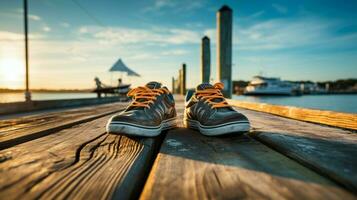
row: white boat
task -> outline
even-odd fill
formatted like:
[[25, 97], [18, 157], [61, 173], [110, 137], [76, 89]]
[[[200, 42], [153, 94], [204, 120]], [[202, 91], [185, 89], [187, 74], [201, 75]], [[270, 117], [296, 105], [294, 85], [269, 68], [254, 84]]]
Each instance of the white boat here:
[[270, 78], [259, 76], [255, 76], [249, 84], [245, 89], [244, 94], [247, 95], [293, 95], [294, 89], [293, 85], [289, 82], [280, 80], [280, 78]]

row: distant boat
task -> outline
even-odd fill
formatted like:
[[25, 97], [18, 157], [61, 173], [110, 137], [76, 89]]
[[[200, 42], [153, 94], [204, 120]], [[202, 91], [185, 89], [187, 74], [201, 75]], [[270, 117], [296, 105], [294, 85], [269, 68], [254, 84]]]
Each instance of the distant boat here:
[[281, 79], [279, 78], [269, 78], [261, 76], [255, 76], [249, 83], [244, 92], [245, 95], [293, 95], [294, 93], [294, 88], [292, 84], [286, 81], [279, 80]]

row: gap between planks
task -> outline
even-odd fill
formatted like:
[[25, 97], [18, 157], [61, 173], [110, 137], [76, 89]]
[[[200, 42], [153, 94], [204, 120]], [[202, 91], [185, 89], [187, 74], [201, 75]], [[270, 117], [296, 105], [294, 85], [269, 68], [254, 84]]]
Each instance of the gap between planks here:
[[105, 125], [110, 116], [106, 116], [53, 134], [0, 151], [0, 196], [5, 196], [9, 199], [17, 199], [25, 197], [28, 199], [48, 198], [69, 199], [106, 199], [111, 198], [128, 199], [137, 198], [141, 191], [147, 175], [164, 136], [153, 138], [133, 138], [122, 136], [105, 134]]
[[312, 169], [318, 173], [329, 178], [344, 187], [357, 194], [357, 156], [357, 135], [348, 130], [341, 129], [285, 118], [266, 113], [243, 109], [237, 109], [247, 116], [251, 122], [253, 129], [249, 135], [268, 146]]
[[162, 145], [153, 167], [140, 198], [141, 199], [337, 199], [357, 199], [351, 193], [339, 187], [334, 183], [311, 170], [275, 151], [255, 140], [245, 135], [233, 135], [222, 137], [209, 137], [201, 135], [199, 132], [181, 128], [169, 131]]

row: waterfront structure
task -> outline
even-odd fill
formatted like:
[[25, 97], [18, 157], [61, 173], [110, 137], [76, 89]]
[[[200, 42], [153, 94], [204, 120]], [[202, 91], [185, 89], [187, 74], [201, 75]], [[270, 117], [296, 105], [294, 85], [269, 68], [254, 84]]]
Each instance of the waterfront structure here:
[[231, 98], [232, 92], [232, 35], [233, 17], [232, 19], [233, 14], [232, 9], [225, 5], [217, 11], [217, 65], [218, 81], [222, 82], [225, 86], [222, 92], [225, 97]]
[[245, 95], [292, 95], [294, 91], [294, 88], [292, 84], [286, 81], [279, 80], [281, 79], [279, 78], [270, 78], [259, 76], [255, 76], [246, 88], [244, 92]]
[[185, 95], [186, 91], [186, 65], [184, 62], [182, 65], [182, 69], [181, 67], [179, 75], [180, 83], [180, 93], [181, 95]]
[[205, 36], [202, 38], [201, 49], [201, 83], [209, 83], [210, 79], [210, 75], [211, 69], [210, 71], [211, 66], [210, 55], [211, 54], [210, 49], [210, 41], [209, 37]]

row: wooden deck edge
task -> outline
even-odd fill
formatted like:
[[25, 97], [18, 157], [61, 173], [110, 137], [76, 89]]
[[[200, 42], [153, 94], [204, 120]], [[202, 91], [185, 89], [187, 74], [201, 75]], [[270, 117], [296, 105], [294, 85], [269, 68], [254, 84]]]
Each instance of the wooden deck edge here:
[[108, 97], [104, 98], [93, 98], [71, 99], [49, 100], [43, 100], [27, 102], [18, 102], [2, 103], [0, 109], [0, 114], [2, 115], [20, 113], [36, 111], [49, 109], [62, 108], [69, 108], [85, 106], [96, 105], [111, 103], [120, 102], [120, 101], [119, 97]]
[[97, 115], [91, 116], [73, 121], [63, 124], [44, 130], [40, 131], [27, 135], [26, 135], [1, 142], [0, 143], [0, 150], [6, 149], [29, 141], [43, 137], [59, 131], [65, 129], [72, 127], [76, 125], [88, 122], [108, 115], [116, 113], [123, 110], [123, 108], [119, 108], [121, 109], [116, 109], [112, 111], [107, 112]]
[[275, 105], [263, 103], [256, 103], [236, 100], [228, 99], [227, 101], [232, 105], [238, 107], [257, 111], [264, 112], [280, 116], [294, 119], [304, 121], [322, 124], [341, 128], [348, 129], [356, 131], [357, 129], [357, 114], [353, 114], [345, 113], [330, 111], [326, 111], [314, 109], [310, 109], [287, 106]]

